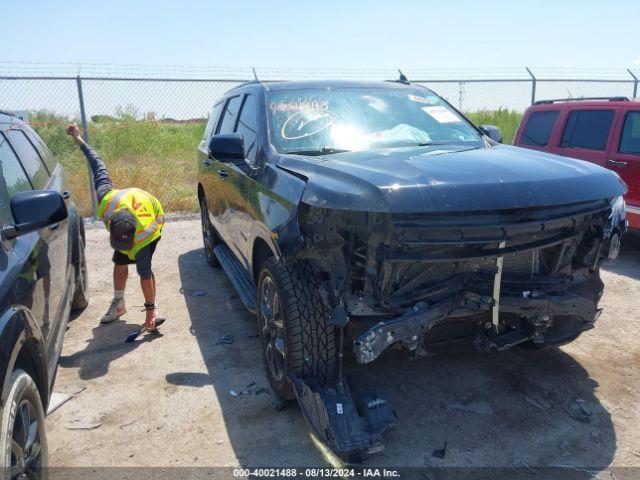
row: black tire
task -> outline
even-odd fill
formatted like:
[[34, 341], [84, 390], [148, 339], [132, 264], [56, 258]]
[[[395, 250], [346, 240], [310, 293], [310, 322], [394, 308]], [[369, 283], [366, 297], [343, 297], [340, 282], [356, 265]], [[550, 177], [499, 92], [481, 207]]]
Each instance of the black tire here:
[[[304, 379], [312, 379], [322, 386], [329, 384], [336, 378], [337, 353], [334, 326], [329, 323], [330, 310], [320, 296], [317, 279], [309, 265], [303, 262], [281, 263], [270, 257], [261, 265], [258, 281], [258, 321], [268, 379], [276, 395], [283, 399], [295, 399], [293, 388], [285, 373], [285, 369]], [[274, 300], [268, 292], [269, 286], [273, 287], [273, 294], [278, 296]]]
[[80, 221], [77, 244], [78, 251], [76, 255], [75, 270], [75, 282], [74, 293], [71, 306], [72, 310], [76, 311], [85, 309], [88, 305], [90, 296], [89, 291], [88, 272], [85, 253], [85, 240], [84, 227], [81, 219]]
[[[48, 458], [48, 448], [45, 424], [45, 415], [38, 390], [32, 378], [24, 370], [16, 369], [10, 377], [8, 388], [9, 393], [0, 421], [0, 468], [3, 473], [7, 472], [6, 478], [46, 478], [46, 466]], [[27, 475], [21, 477], [21, 472]]]
[[204, 196], [200, 199], [201, 221], [202, 231], [203, 235], [204, 249], [207, 262], [212, 268], [219, 268], [220, 264], [214, 252], [215, 246], [219, 243], [219, 239], [211, 224], [206, 199]]

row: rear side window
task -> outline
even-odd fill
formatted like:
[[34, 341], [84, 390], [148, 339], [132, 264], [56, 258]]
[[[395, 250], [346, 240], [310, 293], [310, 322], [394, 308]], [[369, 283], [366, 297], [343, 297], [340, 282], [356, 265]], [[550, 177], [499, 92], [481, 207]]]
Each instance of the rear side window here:
[[245, 157], [249, 162], [254, 163], [256, 155], [257, 127], [257, 113], [255, 97], [252, 95], [248, 95], [245, 97], [236, 132], [243, 135], [245, 152]]
[[571, 112], [566, 124], [562, 137], [560, 146], [564, 148], [574, 148], [592, 150], [604, 150], [606, 145], [609, 132], [614, 116], [614, 110], [579, 110]]
[[241, 97], [237, 96], [232, 98], [228, 101], [224, 112], [222, 121], [218, 129], [218, 133], [233, 133], [239, 110]]
[[49, 174], [37, 151], [22, 131], [15, 129], [6, 131], [10, 143], [16, 152], [32, 184], [35, 189], [43, 189], [49, 181]]
[[31, 185], [17, 157], [4, 136], [0, 132], [0, 224], [14, 223], [10, 208], [10, 199], [16, 192], [31, 190]]
[[619, 153], [634, 154], [640, 154], [640, 112], [628, 112], [626, 116], [622, 132], [619, 149]]
[[557, 111], [540, 111], [534, 112], [530, 115], [521, 138], [521, 144], [536, 146], [546, 146], [558, 116], [559, 112]]

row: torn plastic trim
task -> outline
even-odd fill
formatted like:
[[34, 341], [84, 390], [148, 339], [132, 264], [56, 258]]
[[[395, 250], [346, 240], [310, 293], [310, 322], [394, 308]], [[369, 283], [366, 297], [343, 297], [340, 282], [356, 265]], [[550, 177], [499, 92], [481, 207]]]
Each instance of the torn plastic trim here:
[[313, 381], [307, 381], [288, 371], [288, 377], [294, 387], [294, 391], [306, 422], [317, 438], [336, 454], [349, 463], [360, 463], [370, 455], [384, 450], [382, 435], [395, 425], [397, 416], [384, 400], [374, 395], [365, 396], [354, 402], [346, 381], [324, 388], [318, 388]]
[[[492, 299], [469, 292], [457, 294], [430, 306], [423, 302], [419, 302], [407, 312], [397, 317], [380, 322], [355, 339], [353, 348], [358, 363], [368, 363], [376, 359], [383, 351], [394, 343], [401, 342], [405, 344], [411, 349], [420, 345], [426, 333], [449, 316], [471, 314], [490, 310], [493, 304]], [[595, 302], [585, 297], [575, 294], [570, 293], [562, 295], [547, 295], [540, 298], [501, 297], [500, 312], [518, 314], [524, 317], [533, 319], [557, 315], [573, 315], [581, 319], [585, 324], [585, 330], [594, 323], [598, 316], [598, 310]], [[518, 343], [533, 338], [535, 330], [527, 333]]]

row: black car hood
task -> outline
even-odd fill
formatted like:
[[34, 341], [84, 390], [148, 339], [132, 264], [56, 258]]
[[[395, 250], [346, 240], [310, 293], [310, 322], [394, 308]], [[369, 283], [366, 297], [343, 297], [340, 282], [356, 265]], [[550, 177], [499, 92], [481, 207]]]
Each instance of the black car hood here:
[[491, 210], [560, 205], [612, 197], [626, 192], [626, 187], [616, 173], [590, 163], [522, 148], [502, 145], [484, 148], [464, 149], [457, 147], [419, 147], [373, 151], [350, 152], [319, 157], [282, 156], [277, 166], [303, 178], [308, 182], [301, 201], [314, 206], [347, 210], [405, 213]]

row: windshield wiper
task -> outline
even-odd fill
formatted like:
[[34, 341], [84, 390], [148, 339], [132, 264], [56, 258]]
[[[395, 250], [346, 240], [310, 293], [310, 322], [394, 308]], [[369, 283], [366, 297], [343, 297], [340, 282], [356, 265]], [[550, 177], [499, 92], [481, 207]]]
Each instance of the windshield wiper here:
[[316, 156], [318, 155], [333, 154], [349, 152], [351, 150], [343, 149], [339, 149], [331, 147], [323, 147], [319, 149], [300, 150], [288, 151], [284, 152], [285, 154], [300, 155]]
[[438, 142], [421, 142], [415, 145], [418, 146], [425, 146], [444, 145], [451, 145], [452, 143], [453, 142], [440, 141]]

